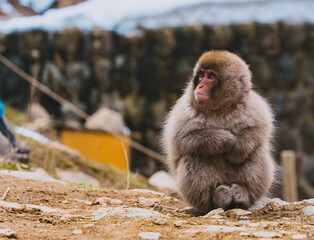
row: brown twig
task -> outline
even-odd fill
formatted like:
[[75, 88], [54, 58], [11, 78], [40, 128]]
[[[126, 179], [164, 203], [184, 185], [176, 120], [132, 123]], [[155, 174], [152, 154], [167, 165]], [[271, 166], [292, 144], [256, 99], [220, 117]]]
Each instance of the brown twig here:
[[3, 201], [6, 199], [7, 195], [10, 190], [10, 188], [9, 186], [3, 195], [1, 199]]

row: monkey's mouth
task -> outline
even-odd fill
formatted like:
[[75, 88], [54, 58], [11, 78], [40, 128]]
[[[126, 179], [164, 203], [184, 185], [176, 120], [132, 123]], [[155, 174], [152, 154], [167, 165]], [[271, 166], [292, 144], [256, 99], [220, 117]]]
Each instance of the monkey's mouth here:
[[201, 102], [207, 102], [210, 98], [210, 96], [209, 95], [195, 90], [194, 93], [194, 97], [196, 101]]

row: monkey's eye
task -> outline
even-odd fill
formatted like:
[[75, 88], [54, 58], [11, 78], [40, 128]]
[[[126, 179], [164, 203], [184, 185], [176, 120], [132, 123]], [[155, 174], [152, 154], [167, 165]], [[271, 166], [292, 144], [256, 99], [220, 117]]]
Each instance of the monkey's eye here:
[[207, 76], [210, 78], [215, 78], [215, 75], [212, 73], [211, 73]]
[[199, 78], [204, 78], [205, 74], [202, 72], [200, 73], [199, 74]]

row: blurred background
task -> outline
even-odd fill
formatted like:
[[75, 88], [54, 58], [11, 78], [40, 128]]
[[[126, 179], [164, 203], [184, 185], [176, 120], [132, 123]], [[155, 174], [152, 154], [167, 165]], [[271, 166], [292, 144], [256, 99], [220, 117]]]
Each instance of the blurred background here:
[[[245, 59], [253, 73], [253, 82], [258, 92], [269, 100], [274, 110], [276, 122], [276, 136], [274, 140], [274, 157], [280, 166], [280, 153], [284, 150], [294, 150], [296, 158], [297, 188], [299, 199], [314, 197], [314, 8], [314, 0], [196, 0], [167, 0], [154, 1], [136, 0], [132, 1], [122, 0], [0, 0], [0, 53], [48, 88], [84, 111], [88, 116], [78, 116], [61, 102], [33, 87], [23, 78], [0, 62], [0, 95], [7, 107], [6, 118], [12, 125], [19, 125], [78, 150], [87, 158], [123, 169], [127, 168], [125, 158], [127, 154], [131, 170], [148, 178], [165, 167], [160, 158], [159, 134], [165, 117], [181, 93], [196, 61], [203, 52], [214, 49], [230, 50]], [[46, 160], [39, 165], [47, 170], [50, 166], [56, 175], [55, 167], [71, 168], [73, 163], [64, 160], [56, 166], [50, 163], [46, 151], [38, 150], [41, 146], [24, 139], [24, 143], [31, 147], [30, 162], [43, 162], [35, 156], [44, 153]], [[120, 141], [124, 138], [126, 143], [123, 149]], [[97, 169], [84, 171], [91, 174]], [[118, 137], [107, 133], [118, 133]]]

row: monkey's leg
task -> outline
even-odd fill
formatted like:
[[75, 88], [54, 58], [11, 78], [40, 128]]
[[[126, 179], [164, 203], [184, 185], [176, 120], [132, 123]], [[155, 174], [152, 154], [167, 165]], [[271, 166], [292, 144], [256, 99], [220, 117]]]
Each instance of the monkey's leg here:
[[213, 207], [216, 208], [221, 208], [226, 209], [231, 203], [233, 199], [232, 191], [230, 187], [225, 185], [219, 185], [213, 192], [212, 199]]
[[236, 184], [235, 183], [231, 185], [231, 189], [233, 198], [233, 205], [234, 203], [235, 207], [239, 207], [248, 208], [250, 205], [250, 201], [247, 189], [243, 186]]

